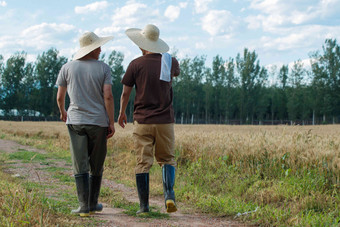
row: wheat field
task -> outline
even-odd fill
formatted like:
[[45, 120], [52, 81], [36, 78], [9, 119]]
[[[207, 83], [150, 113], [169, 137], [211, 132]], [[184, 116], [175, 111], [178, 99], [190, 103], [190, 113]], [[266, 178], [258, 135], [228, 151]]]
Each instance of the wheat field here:
[[[232, 162], [251, 158], [260, 159], [264, 156], [271, 159], [282, 159], [289, 154], [289, 160], [286, 160], [292, 168], [317, 165], [322, 165], [327, 167], [327, 169], [338, 175], [340, 171], [340, 125], [300, 126], [254, 126], [246, 125], [242, 126], [228, 125], [183, 125], [175, 124], [176, 149], [179, 156], [178, 160], [194, 161], [202, 157], [213, 160], [219, 157], [227, 156], [230, 157]], [[69, 141], [67, 129], [63, 122], [18, 122], [0, 121], [0, 131], [9, 135], [27, 138], [35, 137], [48, 139], [52, 139], [54, 146], [67, 150], [69, 147]], [[125, 149], [126, 150], [133, 150], [133, 142], [132, 137], [133, 125], [129, 124], [123, 129], [116, 124], [116, 134], [109, 140], [108, 145], [109, 150]]]
[[[340, 125], [302, 126], [254, 126], [246, 125], [242, 126], [230, 125], [181, 125], [175, 124], [175, 147], [178, 170], [176, 179], [177, 185], [176, 191], [178, 200], [191, 205], [205, 212], [234, 216], [238, 213], [242, 213], [260, 207], [257, 213], [249, 216], [244, 216], [242, 220], [249, 221], [266, 226], [337, 226], [340, 220], [339, 214], [340, 168]], [[69, 138], [67, 128], [63, 122], [18, 122], [0, 121], [0, 138], [15, 140], [23, 144], [34, 146], [69, 158]], [[105, 163], [105, 177], [134, 187], [134, 170], [135, 162], [132, 133], [133, 125], [129, 124], [123, 129], [116, 124], [116, 133], [108, 142], [108, 153]], [[162, 177], [158, 167], [150, 170], [150, 186], [152, 195], [162, 195]]]
[[[175, 124], [176, 150], [180, 151], [181, 158], [188, 159], [193, 161], [202, 156], [213, 159], [225, 155], [231, 154], [236, 158], [241, 158], [245, 156], [255, 156], [263, 154], [265, 152], [271, 157], [282, 157], [288, 153], [293, 157], [296, 164], [305, 163], [316, 163], [321, 160], [326, 161], [330, 169], [339, 173], [340, 165], [340, 125], [304, 126], [251, 126], [247, 125], [243, 126], [217, 125], [181, 125]], [[15, 136], [19, 136], [28, 138], [35, 137], [53, 139], [55, 145], [66, 150], [69, 148], [69, 141], [67, 129], [63, 122], [16, 122], [0, 121], [0, 131]], [[129, 124], [123, 129], [116, 124], [116, 133], [108, 142], [109, 149], [133, 149], [133, 142], [132, 137], [133, 125]]]

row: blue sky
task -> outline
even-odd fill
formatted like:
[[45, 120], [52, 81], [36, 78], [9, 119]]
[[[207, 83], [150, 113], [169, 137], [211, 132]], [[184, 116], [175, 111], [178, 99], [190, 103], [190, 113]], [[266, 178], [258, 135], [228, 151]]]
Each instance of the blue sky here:
[[288, 64], [300, 59], [307, 63], [311, 51], [321, 50], [326, 38], [330, 38], [340, 40], [340, 0], [188, 0], [174, 1], [152, 0], [140, 1], [136, 0], [126, 1], [61, 0], [57, 1], [47, 0], [0, 0], [0, 54], [6, 59], [18, 51], [26, 51], [29, 60], [34, 61], [37, 55], [53, 47], [59, 50], [61, 55], [70, 58], [79, 48], [78, 38], [86, 31], [93, 31], [100, 36], [114, 35], [114, 40], [102, 46], [102, 51], [107, 53], [116, 50], [122, 52], [125, 57], [125, 67], [131, 60], [140, 55], [139, 49], [127, 37], [124, 32], [128, 28], [142, 28], [147, 24], [152, 23], [160, 28], [160, 37], [170, 45], [170, 52], [176, 50], [179, 58], [207, 55], [207, 65], [211, 64], [212, 58], [218, 54], [226, 60], [230, 57], [235, 58], [238, 53], [242, 53], [245, 47], [256, 51], [262, 66]]

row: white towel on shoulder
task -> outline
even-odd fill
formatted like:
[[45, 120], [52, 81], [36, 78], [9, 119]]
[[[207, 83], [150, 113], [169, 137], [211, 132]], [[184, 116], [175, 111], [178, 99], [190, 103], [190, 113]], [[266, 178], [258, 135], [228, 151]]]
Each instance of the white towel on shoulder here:
[[167, 53], [163, 53], [162, 55], [161, 62], [161, 67], [160, 80], [167, 81], [165, 82], [170, 82], [171, 80], [171, 71], [172, 59], [171, 55]]

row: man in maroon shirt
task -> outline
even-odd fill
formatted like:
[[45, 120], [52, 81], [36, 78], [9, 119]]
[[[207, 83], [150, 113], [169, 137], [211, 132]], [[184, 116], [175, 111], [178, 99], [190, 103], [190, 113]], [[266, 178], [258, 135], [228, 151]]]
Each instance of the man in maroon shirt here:
[[137, 214], [149, 212], [149, 171], [153, 163], [154, 157], [162, 168], [164, 197], [165, 197], [165, 206], [168, 212], [173, 212], [177, 211], [175, 200], [175, 194], [173, 189], [175, 181], [175, 168], [176, 164], [175, 159], [174, 144], [175, 140], [174, 131], [174, 113], [172, 103], [173, 96], [172, 83], [172, 78], [179, 75], [180, 70], [178, 61], [167, 53], [169, 47], [163, 40], [159, 39], [159, 29], [154, 25], [148, 24], [143, 30], [133, 28], [126, 30], [127, 36], [141, 49], [143, 56], [135, 59], [130, 63], [122, 80], [123, 85], [118, 122], [120, 126], [124, 128], [127, 122], [127, 118], [125, 112], [132, 89], [135, 85], [136, 94], [134, 102], [134, 130], [133, 134], [137, 158], [137, 162], [135, 170], [136, 178], [136, 182], [140, 203], [140, 209]]

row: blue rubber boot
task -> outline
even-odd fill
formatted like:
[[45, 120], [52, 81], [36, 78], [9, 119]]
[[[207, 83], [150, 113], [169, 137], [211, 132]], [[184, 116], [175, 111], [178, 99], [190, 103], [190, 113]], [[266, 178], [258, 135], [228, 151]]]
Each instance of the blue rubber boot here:
[[171, 166], [172, 165], [165, 164], [162, 168], [163, 183], [163, 187], [165, 202], [165, 206], [168, 213], [175, 212], [177, 211], [176, 203], [175, 202], [175, 193], [173, 189], [175, 184], [175, 167]]

